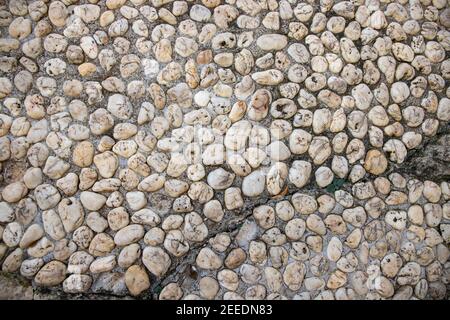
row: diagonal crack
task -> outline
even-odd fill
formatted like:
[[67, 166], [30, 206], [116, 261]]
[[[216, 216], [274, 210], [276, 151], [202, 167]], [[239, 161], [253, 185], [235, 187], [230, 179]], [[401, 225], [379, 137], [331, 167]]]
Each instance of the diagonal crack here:
[[209, 229], [208, 236], [202, 242], [191, 244], [188, 254], [175, 260], [172, 260], [172, 265], [164, 277], [155, 280], [149, 289], [153, 299], [157, 299], [160, 289], [172, 282], [177, 282], [180, 286], [187, 277], [197, 277], [196, 273], [192, 268], [195, 264], [195, 260], [199, 251], [213, 238], [218, 234], [226, 232], [231, 238], [232, 244], [238, 231], [244, 222], [251, 217], [253, 213], [253, 209], [259, 206], [273, 203], [290, 198], [295, 193], [300, 191], [305, 192], [312, 192], [317, 191], [318, 187], [311, 184], [303, 188], [289, 188], [286, 193], [281, 196], [277, 196], [271, 197], [267, 195], [261, 196], [256, 199], [245, 198], [244, 207], [238, 210], [233, 210], [234, 216], [230, 217], [215, 225], [214, 228]]

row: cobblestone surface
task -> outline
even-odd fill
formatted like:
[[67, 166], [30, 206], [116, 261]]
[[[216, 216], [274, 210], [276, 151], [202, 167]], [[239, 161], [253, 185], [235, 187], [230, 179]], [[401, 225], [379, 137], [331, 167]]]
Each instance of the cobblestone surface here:
[[450, 6], [448, 0], [324, 0], [318, 1], [276, 0], [8, 0], [0, 3], [0, 299], [338, 299], [448, 299], [450, 276], [450, 129], [450, 30]]

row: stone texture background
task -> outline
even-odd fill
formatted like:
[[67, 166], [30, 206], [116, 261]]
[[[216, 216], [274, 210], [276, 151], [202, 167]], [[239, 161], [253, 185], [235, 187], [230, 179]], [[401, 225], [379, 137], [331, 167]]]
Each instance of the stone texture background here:
[[[0, 299], [448, 299], [450, 276], [450, 184], [450, 55], [450, 2], [445, 0], [334, 0], [308, 1], [286, 0], [3, 0], [0, 9]], [[349, 244], [348, 237], [360, 231], [362, 235], [354, 248]], [[264, 155], [262, 162], [249, 153], [252, 146]], [[258, 140], [257, 134], [267, 134], [268, 141]], [[281, 203], [292, 215], [277, 209]]]

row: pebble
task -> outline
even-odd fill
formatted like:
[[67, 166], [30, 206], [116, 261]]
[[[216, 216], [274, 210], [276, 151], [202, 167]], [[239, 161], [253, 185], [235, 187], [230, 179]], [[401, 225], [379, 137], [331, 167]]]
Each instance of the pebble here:
[[49, 19], [53, 25], [57, 27], [61, 27], [65, 26], [69, 13], [66, 7], [62, 2], [58, 1], [54, 1], [49, 5], [48, 14]]
[[66, 272], [66, 267], [61, 261], [53, 260], [43, 266], [36, 275], [34, 279], [37, 284], [48, 287], [57, 285], [61, 283], [65, 280]]
[[24, 183], [20, 182], [15, 182], [8, 185], [3, 189], [2, 194], [1, 194], [3, 199], [7, 202], [12, 203], [17, 202], [21, 199], [27, 194], [28, 190]]
[[56, 188], [49, 184], [42, 184], [40, 185], [34, 189], [34, 194], [37, 204], [38, 205], [40, 209], [45, 210], [55, 207], [59, 202], [61, 198], [60, 194]]
[[242, 120], [235, 123], [228, 129], [224, 140], [224, 144], [227, 149], [236, 150], [240, 150], [245, 147], [248, 139], [250, 135], [252, 126], [249, 121]]
[[159, 277], [164, 275], [168, 270], [171, 264], [171, 260], [168, 254], [162, 249], [158, 247], [154, 247], [148, 246], [143, 251], [142, 257], [142, 261], [146, 268], [154, 275]]
[[282, 73], [278, 70], [274, 69], [258, 72], [256, 72], [252, 74], [252, 79], [257, 83], [261, 85], [266, 85], [268, 86], [280, 84], [283, 81], [284, 77]]
[[125, 283], [131, 295], [137, 296], [150, 287], [150, 281], [148, 275], [143, 267], [137, 265], [133, 265], [128, 268], [125, 274]]
[[208, 270], [215, 270], [219, 269], [222, 265], [222, 259], [209, 248], [205, 247], [207, 248], [202, 248], [198, 254], [196, 259], [196, 263], [198, 266], [200, 268]]
[[92, 278], [88, 275], [81, 275], [73, 274], [66, 278], [63, 283], [63, 288], [64, 292], [69, 293], [84, 293], [84, 292], [88, 291], [91, 286], [92, 282]]
[[275, 51], [283, 49], [288, 44], [288, 40], [286, 36], [285, 35], [275, 34], [266, 34], [261, 36], [256, 40], [256, 42], [257, 46], [263, 50], [268, 51]]
[[254, 171], [243, 179], [242, 186], [242, 191], [245, 196], [254, 197], [255, 197], [263, 193], [265, 185], [265, 174], [261, 171]]
[[375, 175], [379, 175], [386, 171], [388, 165], [387, 160], [383, 153], [375, 149], [368, 151], [364, 162], [364, 168], [370, 173]]
[[121, 246], [125, 246], [137, 241], [141, 239], [144, 235], [144, 229], [141, 225], [133, 224], [128, 226], [127, 226], [117, 232], [114, 238], [114, 241], [116, 245]]
[[89, 245], [89, 253], [93, 255], [94, 256], [104, 256], [108, 254], [115, 247], [112, 237], [105, 233], [100, 233], [95, 236], [92, 239]]
[[217, 190], [222, 190], [228, 188], [233, 183], [235, 175], [226, 171], [225, 169], [219, 168], [209, 173], [207, 179], [208, 184], [214, 189]]
[[82, 204], [87, 210], [96, 211], [103, 207], [106, 201], [106, 197], [100, 194], [94, 192], [88, 191], [83, 191], [80, 195], [80, 200]]

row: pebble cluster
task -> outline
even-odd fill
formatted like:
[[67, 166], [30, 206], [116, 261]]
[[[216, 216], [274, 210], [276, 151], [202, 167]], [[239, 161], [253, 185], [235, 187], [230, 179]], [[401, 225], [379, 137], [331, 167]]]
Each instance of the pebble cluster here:
[[306, 0], [186, 0], [11, 0], [0, 3], [0, 271], [17, 274], [31, 280], [34, 288], [47, 287], [70, 294], [98, 293], [167, 299], [446, 299], [450, 281], [450, 182], [401, 175], [396, 169], [408, 165], [407, 154], [423, 147], [426, 140], [447, 129], [450, 118], [450, 6], [448, 0]]

